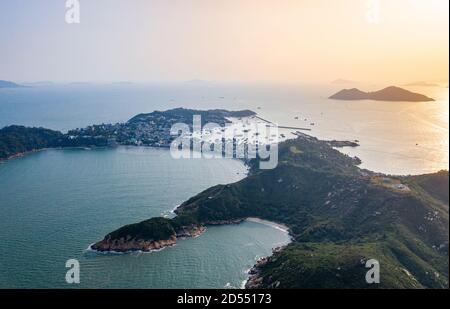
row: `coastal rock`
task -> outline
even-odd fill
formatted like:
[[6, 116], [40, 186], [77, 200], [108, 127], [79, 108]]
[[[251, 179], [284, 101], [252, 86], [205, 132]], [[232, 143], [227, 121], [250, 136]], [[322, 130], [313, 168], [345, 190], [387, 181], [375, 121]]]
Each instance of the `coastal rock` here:
[[259, 274], [255, 274], [255, 275], [250, 276], [248, 280], [245, 285], [245, 289], [259, 289], [261, 286], [262, 280], [263, 282], [263, 277], [259, 276]]
[[[258, 260], [254, 266], [248, 271], [249, 277], [245, 285], [245, 289], [256, 289], [260, 288], [263, 280], [263, 278], [261, 274], [261, 268], [269, 262], [269, 258], [268, 257], [264, 257], [259, 259]], [[276, 249], [277, 250], [281, 250], [281, 247]]]
[[207, 229], [203, 226], [199, 225], [197, 226], [183, 227], [179, 230], [176, 233], [176, 237], [178, 238], [197, 237], [201, 235]]
[[112, 239], [108, 237], [99, 242], [98, 242], [91, 246], [92, 249], [97, 251], [106, 252], [110, 251], [113, 252], [143, 251], [148, 252], [148, 251], [157, 250], [170, 246], [175, 245], [177, 240], [177, 237], [173, 235], [169, 239], [156, 241], [150, 240], [146, 240], [126, 239], [122, 238], [118, 239]]
[[159, 250], [176, 244], [178, 238], [198, 237], [207, 229], [203, 226], [199, 225], [195, 225], [191, 226], [186, 226], [181, 228], [167, 239], [163, 240], [155, 240], [137, 239], [133, 238], [129, 235], [126, 237], [122, 237], [118, 239], [114, 239], [108, 234], [103, 240], [98, 242], [91, 246], [91, 249], [102, 252], [121, 252], [142, 251], [147, 252], [155, 250]]
[[332, 147], [340, 148], [345, 147], [356, 147], [360, 146], [358, 142], [356, 141], [344, 141], [333, 140], [328, 142], [328, 144]]

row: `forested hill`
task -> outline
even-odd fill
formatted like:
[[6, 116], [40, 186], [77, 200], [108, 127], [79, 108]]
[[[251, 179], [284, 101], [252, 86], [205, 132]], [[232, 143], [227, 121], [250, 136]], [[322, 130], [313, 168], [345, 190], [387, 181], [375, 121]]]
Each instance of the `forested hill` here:
[[55, 146], [57, 141], [64, 135], [60, 132], [42, 128], [29, 128], [22, 126], [8, 126], [0, 130], [0, 159], [6, 159], [16, 155], [32, 151]]
[[[128, 242], [135, 239], [159, 240], [174, 236], [181, 226], [193, 226], [236, 222], [249, 217], [258, 217], [287, 225], [293, 238], [292, 243], [255, 267], [246, 287], [279, 288], [448, 288], [448, 245], [449, 241], [448, 190], [448, 171], [427, 175], [408, 177], [387, 176], [360, 169], [355, 165], [359, 162], [331, 148], [328, 143], [306, 135], [301, 135], [296, 139], [280, 144], [278, 167], [272, 170], [257, 170], [257, 161], [251, 162], [252, 172], [248, 177], [236, 183], [212, 187], [186, 201], [176, 210], [177, 218], [160, 221], [156, 218], [127, 226], [109, 234], [105, 238], [109, 244]], [[370, 259], [379, 260], [381, 267], [381, 282], [377, 285], [368, 285], [365, 280], [365, 262]]]

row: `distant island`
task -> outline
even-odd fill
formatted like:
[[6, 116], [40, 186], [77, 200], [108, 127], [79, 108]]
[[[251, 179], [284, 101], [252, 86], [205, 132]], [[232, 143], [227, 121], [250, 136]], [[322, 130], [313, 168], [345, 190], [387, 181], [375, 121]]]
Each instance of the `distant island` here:
[[399, 87], [391, 86], [381, 90], [373, 92], [365, 92], [360, 90], [356, 88], [348, 89], [344, 89], [329, 97], [329, 99], [342, 100], [364, 100], [387, 101], [394, 101], [417, 102], [424, 102], [435, 101], [433, 99], [421, 94], [415, 93]]
[[16, 83], [8, 81], [2, 80], [0, 80], [0, 89], [3, 88], [22, 88], [27, 86], [20, 85]]

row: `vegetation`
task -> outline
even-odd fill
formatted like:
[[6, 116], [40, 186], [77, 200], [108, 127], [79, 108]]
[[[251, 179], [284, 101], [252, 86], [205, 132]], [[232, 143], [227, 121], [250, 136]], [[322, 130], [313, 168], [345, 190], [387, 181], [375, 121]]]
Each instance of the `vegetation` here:
[[[447, 171], [421, 176], [395, 177], [397, 183], [407, 187], [407, 192], [374, 183], [371, 179], [381, 175], [357, 168], [358, 161], [335, 150], [327, 143], [305, 135], [300, 135], [297, 139], [284, 142], [279, 147], [279, 166], [272, 170], [258, 170], [258, 160], [249, 161], [251, 172], [248, 177], [236, 183], [212, 187], [183, 203], [177, 210], [177, 218], [161, 222], [162, 230], [167, 230], [167, 222], [173, 223], [177, 220], [206, 225], [213, 222], [225, 222], [252, 217], [256, 217], [286, 224], [289, 228], [294, 242], [277, 252], [257, 269], [262, 279], [259, 287], [268, 288], [373, 288], [448, 288], [448, 245], [449, 241], [448, 192], [449, 176]], [[380, 260], [382, 284], [369, 286], [365, 281], [365, 262], [368, 258]], [[133, 226], [140, 235], [146, 225]], [[145, 235], [153, 239], [156, 235], [152, 233]], [[159, 231], [153, 227], [151, 231]]]
[[170, 219], [162, 218], [151, 218], [153, 219], [146, 220], [139, 223], [127, 225], [109, 234], [112, 239], [116, 239], [125, 238], [129, 235], [133, 235], [137, 239], [149, 239], [157, 241], [162, 240], [166, 240], [176, 233], [175, 232]]
[[87, 138], [91, 141], [109, 144], [134, 145], [143, 145], [157, 147], [169, 147], [175, 137], [170, 134], [170, 130], [173, 125], [177, 123], [183, 123], [188, 125], [192, 130], [193, 115], [200, 115], [202, 124], [211, 123], [215, 123], [223, 126], [231, 121], [227, 117], [246, 117], [255, 115], [255, 113], [249, 110], [235, 111], [219, 110], [198, 110], [179, 108], [163, 111], [155, 111], [151, 113], [141, 114], [135, 116], [125, 123], [93, 125], [85, 128], [72, 130], [68, 132], [69, 142], [74, 143], [78, 141], [83, 144]]
[[21, 126], [8, 126], [0, 130], [0, 159], [6, 159], [12, 156], [23, 153], [55, 146], [58, 140], [62, 137], [62, 133], [44, 128], [28, 128]]
[[30, 128], [22, 126], [17, 126], [13, 125], [0, 129], [0, 160], [6, 159], [25, 153], [53, 147], [100, 147], [109, 146], [109, 141], [105, 138], [85, 136], [76, 139], [57, 131], [55, 131], [43, 128]]
[[106, 236], [106, 238], [117, 239], [125, 238], [126, 239], [131, 236], [135, 239], [150, 240], [157, 241], [170, 239], [169, 238], [176, 235], [178, 231], [185, 227], [196, 225], [198, 221], [193, 217], [188, 215], [181, 215], [171, 219], [159, 217], [153, 218], [137, 223], [124, 226]]
[[[248, 117], [256, 114], [252, 111], [248, 110], [234, 111], [230, 111], [221, 109], [207, 110], [197, 110], [181, 108], [176, 108], [171, 110], [163, 111], [157, 111], [147, 114], [140, 114], [134, 117], [127, 122], [129, 124], [133, 124], [151, 121], [161, 118], [163, 119], [172, 120], [183, 123], [192, 123], [193, 117], [195, 115], [200, 115], [202, 119], [202, 125], [209, 122], [213, 122], [222, 125], [231, 122], [225, 118], [230, 117]], [[176, 122], [170, 123], [172, 124]]]
[[[388, 246], [381, 243], [371, 243], [341, 244], [326, 242], [324, 243], [294, 243], [270, 258], [268, 263], [260, 267], [261, 274], [263, 279], [262, 287], [269, 288], [370, 288], [423, 288], [423, 285], [418, 282], [401, 267], [389, 250]], [[380, 285], [370, 285], [365, 282], [366, 271], [365, 262], [376, 257], [380, 264]]]
[[[279, 164], [274, 170], [260, 170], [258, 159], [249, 161], [250, 173], [247, 178], [233, 184], [213, 186], [186, 201], [176, 211], [177, 215], [174, 219], [154, 218], [138, 223], [125, 226], [107, 235], [112, 239], [166, 240], [189, 227], [238, 221], [251, 216], [286, 224], [294, 241], [285, 248], [276, 252], [264, 264], [256, 266], [260, 279], [259, 288], [318, 287], [366, 288], [370, 287], [393, 288], [448, 288], [449, 220], [449, 172], [445, 171], [427, 175], [395, 177], [378, 174], [358, 168], [359, 160], [345, 155], [331, 147], [330, 143], [299, 133], [298, 138], [279, 144]], [[164, 112], [164, 117], [157, 113], [137, 115], [125, 125], [126, 130], [119, 132], [121, 125], [102, 125], [72, 131], [67, 134], [41, 128], [27, 128], [20, 126], [6, 127], [0, 130], [0, 159], [4, 159], [26, 152], [49, 147], [78, 147], [111, 145], [111, 139], [118, 143], [121, 133], [125, 137], [153, 136], [169, 123], [192, 116], [193, 110], [178, 109]], [[363, 262], [368, 259], [380, 260], [382, 282], [377, 286], [365, 284], [363, 273], [367, 271]], [[204, 112], [208, 121], [220, 120], [226, 122], [226, 117], [247, 115], [247, 111], [233, 113], [219, 110]]]

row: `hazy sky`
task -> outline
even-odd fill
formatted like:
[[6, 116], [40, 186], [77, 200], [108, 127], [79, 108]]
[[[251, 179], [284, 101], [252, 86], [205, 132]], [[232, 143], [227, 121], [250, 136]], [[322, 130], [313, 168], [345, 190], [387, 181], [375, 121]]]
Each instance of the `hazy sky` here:
[[198, 79], [222, 81], [329, 81], [338, 78], [373, 82], [448, 81], [449, 12], [449, 0], [207, 0], [81, 0], [81, 24], [66, 24], [65, 19], [65, 0], [0, 0], [0, 79], [23, 81], [51, 80], [56, 81], [158, 81]]

